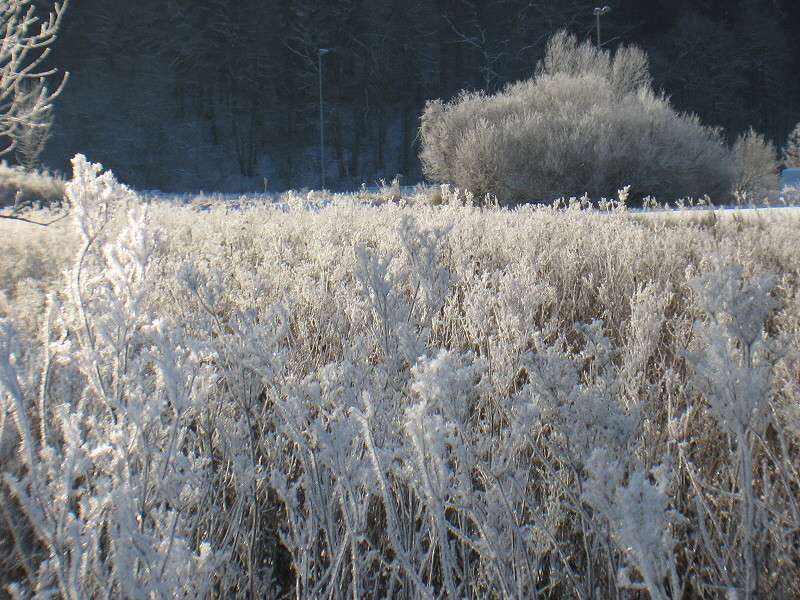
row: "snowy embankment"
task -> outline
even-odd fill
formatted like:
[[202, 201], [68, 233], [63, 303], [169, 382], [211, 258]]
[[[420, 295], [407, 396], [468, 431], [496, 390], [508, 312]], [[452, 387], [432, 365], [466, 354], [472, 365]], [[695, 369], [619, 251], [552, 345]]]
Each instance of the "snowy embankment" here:
[[287, 196], [283, 207], [148, 204], [80, 159], [69, 187], [73, 229], [38, 229], [29, 238], [4, 236], [0, 333], [0, 459], [5, 480], [0, 495], [0, 581], [25, 598], [31, 592], [63, 598], [174, 597], [415, 598], [797, 598], [800, 524], [800, 340], [800, 255], [795, 218], [671, 218], [568, 207], [479, 208], [449, 190], [429, 202], [372, 204], [342, 195], [307, 211], [308, 196]]

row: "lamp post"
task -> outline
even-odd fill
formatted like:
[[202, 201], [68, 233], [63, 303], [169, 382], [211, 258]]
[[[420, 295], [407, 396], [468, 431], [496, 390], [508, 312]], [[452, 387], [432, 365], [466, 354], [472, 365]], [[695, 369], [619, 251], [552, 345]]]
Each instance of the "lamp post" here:
[[325, 185], [325, 159], [324, 136], [323, 98], [323, 80], [322, 57], [330, 51], [326, 48], [319, 48], [318, 53], [319, 92], [319, 120], [320, 146], [321, 180], [321, 189], [324, 189]]
[[601, 15], [605, 14], [611, 10], [611, 6], [605, 6], [601, 8], [599, 7], [594, 8], [594, 14], [596, 17], [597, 43], [598, 50], [601, 46], [600, 21]]

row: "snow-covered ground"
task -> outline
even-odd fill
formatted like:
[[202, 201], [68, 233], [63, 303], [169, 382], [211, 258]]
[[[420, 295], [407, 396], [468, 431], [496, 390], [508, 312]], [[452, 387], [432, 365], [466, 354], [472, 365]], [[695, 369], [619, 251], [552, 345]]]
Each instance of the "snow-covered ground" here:
[[785, 189], [791, 189], [795, 191], [800, 191], [800, 167], [792, 167], [781, 170], [781, 180], [782, 184]]

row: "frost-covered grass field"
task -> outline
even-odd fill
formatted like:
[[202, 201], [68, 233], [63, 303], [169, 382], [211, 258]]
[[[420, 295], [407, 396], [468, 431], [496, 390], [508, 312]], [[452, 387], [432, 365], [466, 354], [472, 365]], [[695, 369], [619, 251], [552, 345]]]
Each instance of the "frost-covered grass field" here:
[[310, 211], [293, 195], [278, 207], [147, 204], [79, 159], [69, 189], [71, 216], [47, 228], [1, 221], [0, 432], [0, 579], [10, 595], [66, 598], [609, 598], [790, 598], [800, 596], [800, 284], [799, 220], [783, 216], [703, 213], [684, 218], [564, 207], [479, 208], [446, 191], [432, 204], [392, 202], [374, 206], [341, 195]]

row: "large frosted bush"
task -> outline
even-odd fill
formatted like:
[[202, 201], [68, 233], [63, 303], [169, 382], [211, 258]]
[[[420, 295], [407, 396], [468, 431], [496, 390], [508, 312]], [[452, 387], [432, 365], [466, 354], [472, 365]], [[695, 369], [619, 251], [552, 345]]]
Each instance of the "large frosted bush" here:
[[429, 101], [421, 120], [422, 164], [429, 180], [452, 183], [480, 195], [493, 194], [504, 204], [528, 201], [545, 201], [567, 196], [610, 197], [618, 189], [630, 184], [636, 197], [653, 196], [667, 200], [706, 194], [718, 197], [730, 191], [733, 183], [731, 156], [718, 131], [701, 125], [696, 116], [676, 112], [665, 97], [653, 92], [646, 54], [635, 48], [620, 48], [614, 53], [599, 50], [562, 32], [553, 37], [533, 79], [510, 85], [499, 94], [463, 93], [451, 102]]

